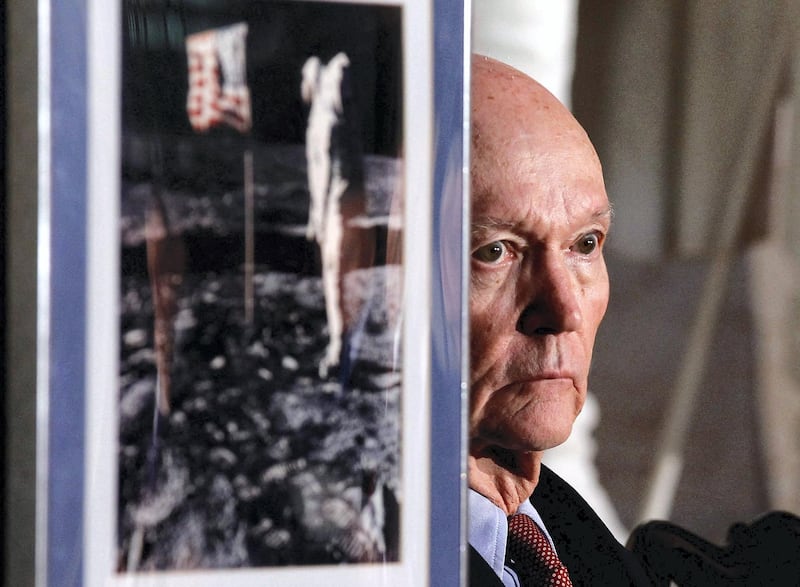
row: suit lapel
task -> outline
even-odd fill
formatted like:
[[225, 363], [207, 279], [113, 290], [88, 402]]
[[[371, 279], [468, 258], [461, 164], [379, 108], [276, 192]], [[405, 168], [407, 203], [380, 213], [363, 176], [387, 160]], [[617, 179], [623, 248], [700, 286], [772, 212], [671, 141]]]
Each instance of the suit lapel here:
[[503, 583], [491, 567], [470, 544], [469, 549], [469, 558], [468, 562], [469, 568], [469, 583], [470, 587], [503, 587]]
[[530, 501], [540, 514], [553, 539], [559, 556], [567, 567], [575, 585], [653, 585], [644, 569], [632, 553], [621, 545], [585, 500], [567, 483], [546, 467], [542, 466], [539, 482]]

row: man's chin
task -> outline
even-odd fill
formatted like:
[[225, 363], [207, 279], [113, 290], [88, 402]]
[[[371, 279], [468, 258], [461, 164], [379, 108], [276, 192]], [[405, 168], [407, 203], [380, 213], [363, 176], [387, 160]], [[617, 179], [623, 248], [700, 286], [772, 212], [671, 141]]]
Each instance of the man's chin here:
[[518, 451], [539, 452], [553, 448], [562, 444], [566, 441], [571, 433], [575, 419], [571, 413], [558, 413], [543, 417], [537, 417], [525, 425], [518, 428], [514, 427], [507, 428], [504, 435], [505, 439], [503, 444], [509, 448]]
[[521, 441], [516, 450], [527, 452], [543, 452], [557, 447], [563, 444], [569, 437], [570, 431], [565, 432], [555, 432], [545, 435], [538, 435], [534, 438]]
[[470, 451], [473, 455], [477, 456], [482, 453], [504, 452], [519, 453], [539, 453], [561, 445], [568, 439], [572, 429], [572, 422], [561, 426], [547, 426], [534, 431], [528, 430], [515, 431], [511, 429], [504, 430], [503, 434], [491, 435], [485, 435], [480, 439], [472, 439]]

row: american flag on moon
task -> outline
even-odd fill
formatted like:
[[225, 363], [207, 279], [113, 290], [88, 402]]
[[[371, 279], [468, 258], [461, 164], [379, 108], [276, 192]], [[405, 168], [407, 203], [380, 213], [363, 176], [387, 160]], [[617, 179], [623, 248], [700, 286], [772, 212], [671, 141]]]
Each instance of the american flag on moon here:
[[204, 31], [190, 35], [186, 39], [189, 76], [189, 89], [187, 99], [187, 110], [190, 122], [195, 131], [204, 132], [215, 126], [223, 124], [229, 125], [241, 133], [250, 131], [252, 121], [250, 95], [246, 80], [246, 39], [248, 28], [247, 23], [238, 23], [233, 25]]

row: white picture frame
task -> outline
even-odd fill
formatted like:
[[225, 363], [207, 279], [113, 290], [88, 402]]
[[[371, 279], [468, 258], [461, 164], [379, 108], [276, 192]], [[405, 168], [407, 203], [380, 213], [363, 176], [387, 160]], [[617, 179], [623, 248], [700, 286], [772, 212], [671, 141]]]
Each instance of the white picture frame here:
[[[38, 193], [36, 455], [35, 583], [38, 587], [218, 585], [235, 580], [237, 585], [304, 585], [317, 584], [463, 586], [465, 575], [465, 461], [464, 430], [466, 410], [466, 178], [465, 109], [469, 66], [468, 7], [454, 0], [332, 1], [319, 4], [395, 8], [401, 12], [403, 177], [403, 278], [401, 430], [401, 554], [394, 562], [324, 565], [252, 566], [235, 570], [205, 567], [194, 571], [165, 569], [149, 572], [119, 572], [117, 523], [119, 519], [120, 357], [124, 340], [121, 331], [121, 213], [123, 138], [123, 28], [137, 25], [123, 20], [122, 3], [82, 0], [68, 3], [37, 1]], [[196, 8], [197, 2], [164, 4]], [[269, 8], [270, 2], [249, 2]]]

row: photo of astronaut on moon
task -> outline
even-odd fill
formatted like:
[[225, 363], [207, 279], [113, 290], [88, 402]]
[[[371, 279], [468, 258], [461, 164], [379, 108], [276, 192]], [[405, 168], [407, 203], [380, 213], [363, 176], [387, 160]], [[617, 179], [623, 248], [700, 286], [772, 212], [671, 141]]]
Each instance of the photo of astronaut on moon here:
[[172, 570], [373, 563], [400, 561], [402, 340], [403, 126], [402, 8], [398, 6], [315, 2], [202, 1], [157, 3], [126, 0], [122, 3], [122, 101], [120, 225], [120, 332], [117, 571], [123, 573]]

